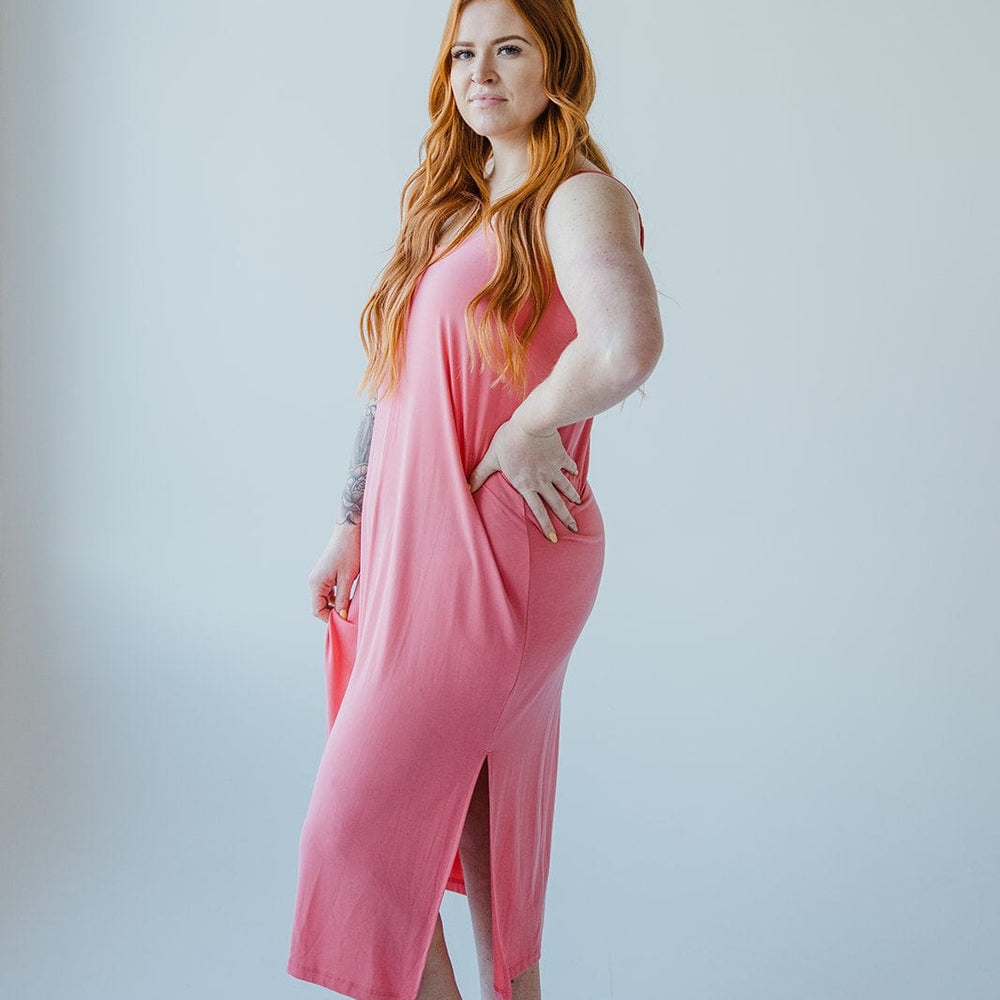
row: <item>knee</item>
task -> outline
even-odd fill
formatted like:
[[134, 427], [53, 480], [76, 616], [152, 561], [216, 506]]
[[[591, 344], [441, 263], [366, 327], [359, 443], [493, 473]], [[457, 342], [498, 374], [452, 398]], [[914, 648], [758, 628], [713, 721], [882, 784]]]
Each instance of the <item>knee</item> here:
[[351, 855], [352, 847], [365, 842], [363, 835], [363, 822], [352, 817], [349, 811], [330, 809], [324, 801], [314, 798], [307, 812], [302, 828], [299, 845], [300, 864], [313, 869], [331, 865], [335, 868], [341, 868], [345, 865], [353, 866]]

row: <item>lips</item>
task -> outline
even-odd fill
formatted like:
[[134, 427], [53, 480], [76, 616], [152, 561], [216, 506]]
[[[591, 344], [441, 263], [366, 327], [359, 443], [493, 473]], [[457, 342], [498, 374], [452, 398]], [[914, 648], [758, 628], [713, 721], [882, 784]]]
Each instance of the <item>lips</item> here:
[[471, 96], [470, 103], [479, 103], [485, 105], [500, 103], [505, 101], [505, 99], [496, 94], [486, 93], [482, 93]]

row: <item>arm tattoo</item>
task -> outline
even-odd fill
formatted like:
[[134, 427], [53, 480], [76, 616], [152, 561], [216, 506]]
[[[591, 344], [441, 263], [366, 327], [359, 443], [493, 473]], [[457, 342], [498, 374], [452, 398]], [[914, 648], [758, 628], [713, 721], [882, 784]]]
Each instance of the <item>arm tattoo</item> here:
[[360, 525], [367, 470], [376, 410], [376, 401], [372, 401], [365, 407], [355, 440], [345, 489], [341, 499], [341, 510], [337, 522]]

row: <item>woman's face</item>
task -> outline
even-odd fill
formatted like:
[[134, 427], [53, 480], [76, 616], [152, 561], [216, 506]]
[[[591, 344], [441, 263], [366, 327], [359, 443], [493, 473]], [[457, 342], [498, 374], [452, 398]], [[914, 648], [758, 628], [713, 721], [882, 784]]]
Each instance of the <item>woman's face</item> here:
[[538, 41], [528, 24], [506, 0], [472, 0], [461, 13], [451, 50], [451, 88], [459, 112], [465, 121], [476, 133], [494, 140], [525, 142], [535, 121], [547, 106], [548, 100], [543, 87], [543, 56]]

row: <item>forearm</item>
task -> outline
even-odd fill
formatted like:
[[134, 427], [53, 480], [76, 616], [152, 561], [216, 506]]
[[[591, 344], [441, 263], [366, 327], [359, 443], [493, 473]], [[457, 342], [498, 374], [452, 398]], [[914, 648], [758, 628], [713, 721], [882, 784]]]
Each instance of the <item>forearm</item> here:
[[550, 434], [558, 428], [597, 415], [625, 399], [643, 383], [651, 372], [662, 349], [662, 336], [657, 325], [655, 332], [630, 346], [597, 345], [578, 338], [567, 345], [550, 373], [522, 402], [514, 412], [513, 419], [523, 430], [536, 435]]
[[376, 402], [372, 401], [365, 407], [352, 451], [347, 479], [341, 499], [340, 511], [337, 520], [338, 524], [360, 525], [364, 495], [376, 408]]

